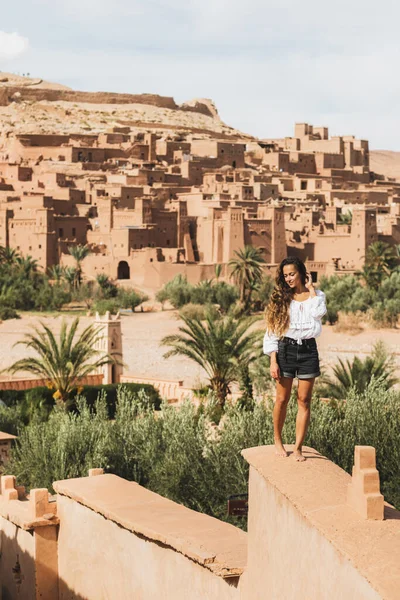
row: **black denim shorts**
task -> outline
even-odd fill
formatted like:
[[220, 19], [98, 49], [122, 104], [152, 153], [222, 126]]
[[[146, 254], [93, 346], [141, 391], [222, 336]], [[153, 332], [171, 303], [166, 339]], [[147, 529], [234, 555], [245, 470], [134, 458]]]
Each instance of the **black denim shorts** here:
[[319, 356], [315, 338], [306, 340], [302, 340], [302, 344], [298, 344], [297, 341], [291, 338], [282, 338], [278, 343], [277, 361], [280, 370], [281, 376], [290, 378], [309, 379], [320, 376]]

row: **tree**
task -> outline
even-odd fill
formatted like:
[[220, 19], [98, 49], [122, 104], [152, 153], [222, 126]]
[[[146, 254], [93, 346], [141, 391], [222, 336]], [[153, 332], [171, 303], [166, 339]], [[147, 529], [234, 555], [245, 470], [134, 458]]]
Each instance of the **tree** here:
[[263, 272], [262, 267], [265, 262], [259, 249], [252, 246], [246, 246], [235, 253], [236, 257], [229, 261], [229, 266], [231, 269], [231, 274], [235, 282], [239, 286], [240, 300], [247, 310], [250, 303], [252, 291], [261, 281]]
[[344, 213], [342, 211], [339, 215], [338, 224], [342, 224], [350, 226], [352, 223], [352, 212], [350, 211], [348, 211]]
[[19, 371], [25, 371], [47, 380], [50, 386], [55, 390], [54, 397], [57, 403], [65, 407], [68, 405], [69, 397], [72, 391], [79, 383], [81, 379], [104, 365], [117, 362], [109, 355], [100, 355], [95, 345], [102, 337], [101, 329], [89, 324], [75, 341], [80, 318], [75, 318], [69, 329], [66, 320], [62, 322], [59, 340], [56, 339], [52, 331], [45, 323], [41, 322], [41, 328], [33, 327], [33, 333], [26, 334], [24, 339], [17, 343], [23, 345], [28, 349], [33, 349], [39, 357], [29, 357], [17, 361], [6, 370], [13, 374]]
[[83, 246], [79, 244], [80, 245], [72, 246], [68, 248], [69, 252], [76, 262], [75, 271], [75, 287], [79, 287], [81, 283], [82, 279], [82, 263], [85, 258], [90, 255], [91, 251], [88, 245]]
[[371, 355], [362, 360], [356, 355], [352, 362], [348, 359], [344, 361], [340, 358], [337, 365], [333, 369], [334, 379], [328, 379], [326, 384], [323, 390], [323, 394], [331, 398], [338, 399], [346, 399], [352, 387], [358, 392], [363, 393], [367, 388], [373, 378], [378, 380], [385, 389], [389, 389], [395, 385], [398, 380], [394, 375], [396, 367], [393, 355], [389, 354], [383, 342], [380, 341], [375, 344]]
[[393, 269], [396, 267], [397, 261], [395, 250], [388, 244], [384, 242], [378, 241], [373, 243], [368, 247], [365, 259], [365, 266], [362, 275], [366, 281], [368, 286], [371, 282], [371, 284], [376, 288], [385, 276], [389, 276]]
[[9, 248], [11, 247], [4, 247], [0, 246], [0, 263], [3, 264], [10, 265], [14, 265], [19, 257], [20, 257], [20, 253], [15, 249]]
[[65, 267], [64, 269], [63, 276], [68, 285], [69, 285], [70, 289], [76, 286], [77, 276], [76, 268], [74, 267]]
[[56, 282], [58, 285], [64, 277], [65, 273], [65, 268], [58, 264], [56, 264], [48, 269], [49, 274], [50, 278]]
[[239, 360], [244, 370], [246, 365], [250, 365], [260, 354], [259, 342], [259, 332], [250, 332], [249, 328], [254, 322], [253, 318], [244, 318], [236, 319], [231, 316], [219, 317], [214, 313], [207, 311], [205, 321], [180, 315], [184, 325], [179, 327], [179, 334], [168, 335], [162, 339], [161, 344], [172, 348], [163, 356], [166, 358], [179, 355], [184, 356], [194, 361], [204, 369], [209, 379], [209, 386], [215, 394], [219, 404], [223, 408], [232, 383], [240, 380], [240, 375], [237, 366]]
[[38, 260], [34, 259], [29, 255], [25, 257], [21, 256], [17, 256], [15, 261], [24, 277], [29, 278], [38, 271]]

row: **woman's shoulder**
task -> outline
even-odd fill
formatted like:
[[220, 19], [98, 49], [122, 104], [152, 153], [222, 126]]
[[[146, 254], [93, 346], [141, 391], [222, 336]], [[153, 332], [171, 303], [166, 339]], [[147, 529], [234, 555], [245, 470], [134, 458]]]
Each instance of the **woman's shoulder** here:
[[322, 290], [316, 289], [315, 292], [316, 290], [316, 295], [322, 298], [325, 298], [326, 295], [325, 294]]

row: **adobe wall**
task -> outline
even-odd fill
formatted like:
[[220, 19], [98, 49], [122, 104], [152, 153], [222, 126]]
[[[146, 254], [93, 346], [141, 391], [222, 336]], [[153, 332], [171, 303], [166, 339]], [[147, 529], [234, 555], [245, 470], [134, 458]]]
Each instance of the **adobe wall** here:
[[22, 598], [25, 600], [36, 600], [35, 583], [36, 578], [35, 573], [35, 542], [34, 537], [31, 532], [22, 529], [7, 519], [1, 516], [0, 519], [0, 546], [1, 550], [0, 571], [0, 598], [7, 599]]
[[246, 534], [234, 527], [176, 504], [135, 484], [112, 475], [97, 476], [55, 483], [60, 524], [58, 543], [60, 600], [74, 599], [97, 600], [101, 598], [136, 598], [152, 600], [156, 598], [227, 600], [239, 600], [238, 579], [245, 565]]
[[[241, 582], [243, 597], [253, 600], [277, 599], [338, 600], [358, 599], [369, 600], [395, 600], [398, 596], [400, 577], [398, 562], [400, 523], [400, 513], [387, 505], [385, 509], [386, 521], [370, 520], [362, 517], [348, 503], [347, 489], [352, 477], [311, 448], [304, 448], [305, 463], [297, 463], [291, 455], [285, 459], [277, 457], [273, 445], [244, 450], [242, 454], [250, 464], [248, 539], [248, 568]], [[293, 446], [286, 446], [290, 452]]]

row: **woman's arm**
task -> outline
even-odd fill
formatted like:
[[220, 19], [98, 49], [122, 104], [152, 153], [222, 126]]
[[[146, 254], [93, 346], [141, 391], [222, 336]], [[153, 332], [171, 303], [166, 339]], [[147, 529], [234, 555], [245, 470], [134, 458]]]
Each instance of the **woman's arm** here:
[[270, 356], [270, 372], [272, 379], [279, 380], [280, 376], [280, 372], [277, 360], [278, 343], [279, 337], [274, 334], [269, 334], [268, 331], [265, 334], [263, 344], [263, 353]]
[[319, 320], [325, 315], [327, 311], [326, 304], [326, 297], [323, 291], [318, 290], [315, 296], [312, 297], [310, 301], [310, 315], [314, 318]]

